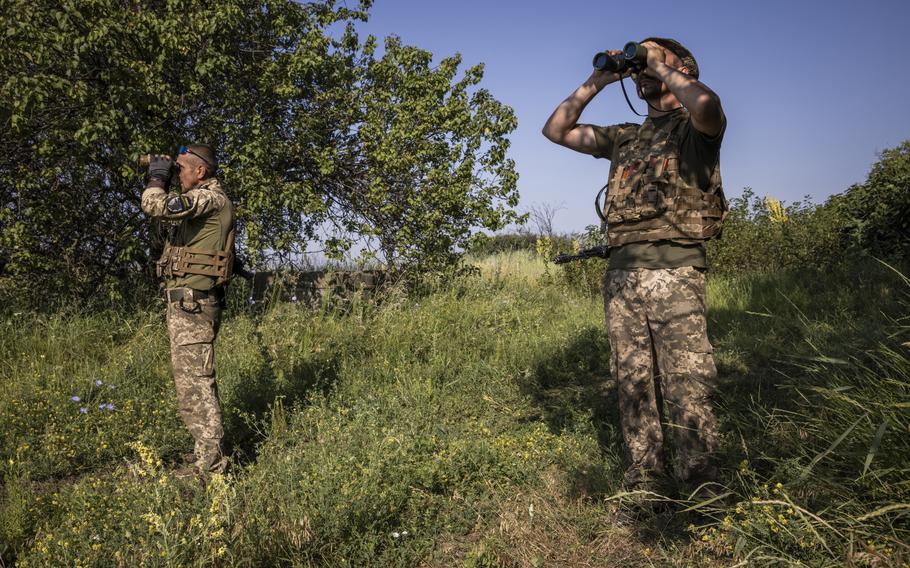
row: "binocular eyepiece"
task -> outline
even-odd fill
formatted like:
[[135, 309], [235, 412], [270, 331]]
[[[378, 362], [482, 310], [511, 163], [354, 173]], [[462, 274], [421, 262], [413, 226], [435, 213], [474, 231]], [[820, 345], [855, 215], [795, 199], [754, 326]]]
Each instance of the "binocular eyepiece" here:
[[145, 154], [139, 156], [138, 161], [139, 166], [144, 168], [149, 166], [153, 157], [153, 154]]
[[[156, 155], [150, 154], [144, 154], [139, 156], [137, 163], [140, 168], [147, 168], [150, 166], [151, 162]], [[175, 171], [179, 171], [180, 167], [179, 163], [175, 160], [166, 155], [162, 155], [162, 156], [170, 158], [171, 162], [171, 168]]]
[[647, 49], [637, 42], [631, 41], [625, 44], [622, 53], [614, 55], [604, 52], [596, 53], [593, 59], [593, 67], [598, 70], [620, 73], [630, 70], [634, 72], [640, 71], [647, 66]]
[[[149, 168], [154, 158], [160, 155], [150, 154], [143, 154], [138, 157], [137, 164], [140, 169], [144, 169]], [[169, 158], [170, 162], [170, 171], [173, 173], [178, 173], [181, 169], [180, 163], [166, 155], [161, 155], [159, 156]]]

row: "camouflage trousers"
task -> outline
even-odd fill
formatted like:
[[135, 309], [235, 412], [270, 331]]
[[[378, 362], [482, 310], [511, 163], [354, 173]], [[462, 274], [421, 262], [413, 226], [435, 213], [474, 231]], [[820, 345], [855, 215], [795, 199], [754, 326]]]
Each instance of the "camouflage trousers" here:
[[221, 308], [214, 297], [193, 300], [169, 301], [167, 309], [167, 324], [170, 338], [171, 358], [179, 411], [182, 419], [195, 441], [194, 453], [198, 470], [210, 472], [223, 472], [226, 464], [222, 448], [223, 430], [222, 415], [215, 375], [214, 356], [214, 343], [220, 324]]
[[[604, 292], [607, 328], [611, 349], [611, 372], [617, 384], [621, 425], [630, 460], [625, 481], [629, 488], [665, 471], [662, 454], [664, 436], [662, 421], [674, 438], [676, 454], [676, 475], [680, 480], [695, 483], [716, 478], [712, 455], [716, 448], [716, 422], [710, 400], [717, 374], [707, 333], [705, 311], [705, 278], [703, 272], [691, 267], [670, 269], [608, 270], [605, 275]], [[664, 421], [664, 401], [668, 411], [668, 421]]]

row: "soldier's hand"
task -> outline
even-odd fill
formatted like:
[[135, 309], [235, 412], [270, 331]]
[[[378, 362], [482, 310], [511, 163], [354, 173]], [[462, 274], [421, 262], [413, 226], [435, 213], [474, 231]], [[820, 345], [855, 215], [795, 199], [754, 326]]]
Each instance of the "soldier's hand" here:
[[[609, 84], [620, 80], [621, 78], [629, 76], [631, 74], [631, 70], [626, 70], [621, 73], [611, 71], [594, 69], [590, 79], [593, 81], [599, 90]], [[611, 56], [616, 56], [623, 52], [619, 50], [608, 50], [605, 52]]]
[[173, 163], [170, 157], [165, 155], [152, 155], [150, 161], [148, 171], [150, 180], [157, 180], [161, 182], [166, 186], [169, 182], [172, 175]]
[[647, 67], [654, 70], [658, 64], [666, 62], [667, 50], [663, 47], [653, 42], [650, 41], [640, 44], [647, 49]]

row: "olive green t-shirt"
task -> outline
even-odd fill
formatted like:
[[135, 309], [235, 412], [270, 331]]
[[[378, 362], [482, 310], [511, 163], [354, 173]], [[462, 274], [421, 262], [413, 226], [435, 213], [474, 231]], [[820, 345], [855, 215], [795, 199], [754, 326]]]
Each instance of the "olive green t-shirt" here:
[[[700, 268], [707, 268], [704, 242], [683, 243], [672, 241], [634, 242], [611, 249], [609, 269], [652, 268], [675, 268], [689, 266]], [[690, 184], [703, 188], [708, 187], [712, 173], [719, 159], [719, 153], [726, 126], [725, 118], [720, 133], [713, 137], [709, 137], [694, 128], [689, 120], [681, 126], [680, 139], [679, 174]], [[599, 158], [612, 159], [616, 136], [621, 127], [636, 126], [630, 123], [609, 126], [592, 126], [597, 143], [598, 149], [594, 156]], [[662, 126], [665, 121], [672, 119], [676, 113], [672, 113], [655, 118], [648, 117], [645, 121], [652, 121], [656, 127]]]

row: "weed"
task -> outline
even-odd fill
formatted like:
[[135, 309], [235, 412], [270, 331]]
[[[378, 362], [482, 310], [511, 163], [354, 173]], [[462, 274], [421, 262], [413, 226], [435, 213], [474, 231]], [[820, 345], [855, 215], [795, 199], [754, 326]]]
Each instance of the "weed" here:
[[206, 486], [172, 475], [175, 460], [192, 442], [177, 418], [161, 313], [70, 315], [15, 314], [1, 322], [0, 371], [7, 387], [0, 395], [0, 455], [4, 480], [0, 500], [2, 563], [86, 565], [527, 566], [680, 566], [714, 564], [899, 565], [910, 560], [907, 386], [910, 380], [907, 285], [895, 272], [878, 265], [709, 278], [709, 328], [721, 375], [717, 393], [725, 499], [697, 502], [685, 494], [667, 496], [674, 509], [619, 524], [615, 502], [624, 466], [600, 299], [578, 285], [589, 276], [567, 279], [532, 253], [514, 252], [482, 260], [479, 272], [439, 283], [418, 297], [394, 293], [379, 304], [356, 300], [342, 309], [276, 304], [260, 315], [238, 310], [226, 319], [215, 351], [227, 428], [237, 466], [231, 477], [214, 477]]

